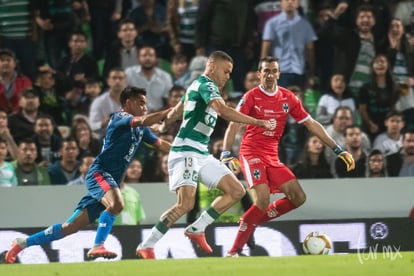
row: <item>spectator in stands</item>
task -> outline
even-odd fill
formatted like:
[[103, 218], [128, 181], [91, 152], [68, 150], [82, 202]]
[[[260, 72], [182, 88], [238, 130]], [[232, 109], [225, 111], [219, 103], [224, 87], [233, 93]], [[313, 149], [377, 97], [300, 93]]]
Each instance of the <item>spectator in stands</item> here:
[[404, 1], [399, 1], [395, 11], [394, 17], [400, 19], [402, 22], [407, 32], [410, 36], [412, 41], [411, 45], [414, 45], [414, 12], [413, 14], [414, 6], [414, 1], [412, 0], [408, 0]]
[[378, 149], [374, 149], [369, 153], [368, 158], [368, 160], [366, 177], [385, 177], [387, 176], [386, 163], [386, 158], [383, 153], [379, 150]]
[[154, 177], [153, 182], [163, 182], [168, 183], [169, 179], [168, 166], [168, 154], [162, 154], [160, 158], [158, 159], [158, 163], [156, 169]]
[[85, 50], [87, 46], [87, 39], [86, 34], [82, 31], [78, 30], [71, 33], [69, 37], [68, 44], [70, 54], [59, 61], [55, 69], [60, 72], [64, 73], [73, 83], [78, 82], [85, 83], [87, 78], [93, 78], [97, 79], [99, 77], [97, 64], [95, 59], [89, 55], [85, 54]]
[[387, 57], [383, 54], [376, 55], [371, 64], [370, 81], [364, 84], [360, 89], [358, 102], [359, 104], [359, 109], [365, 130], [369, 135], [372, 142], [378, 134], [383, 132], [386, 130], [384, 124], [386, 114], [394, 108], [394, 106], [398, 99], [399, 94], [398, 87], [393, 80]]
[[114, 225], [135, 225], [140, 224], [141, 221], [145, 219], [146, 215], [142, 204], [140, 195], [137, 190], [127, 184], [137, 184], [142, 174], [142, 167], [140, 161], [133, 159], [125, 173], [124, 180], [120, 184], [120, 188], [121, 192], [124, 202], [124, 207], [121, 213], [115, 218]]
[[257, 71], [248, 71], [245, 76], [244, 81], [244, 88], [243, 92], [246, 92], [256, 87], [260, 84], [260, 79], [258, 76]]
[[385, 46], [384, 46], [387, 51], [387, 56], [389, 63], [389, 67], [391, 71], [394, 78], [395, 82], [402, 86], [414, 86], [414, 48], [410, 45], [401, 20], [397, 18], [393, 18], [389, 27], [388, 34], [385, 40]]
[[108, 90], [93, 100], [90, 107], [89, 116], [89, 120], [92, 130], [97, 136], [98, 139], [104, 137], [108, 123], [112, 114], [119, 111], [121, 107], [120, 102], [120, 95], [123, 90], [127, 85], [127, 81], [125, 71], [121, 68], [112, 68], [109, 73], [107, 80]]
[[[282, 12], [271, 18], [266, 22], [262, 37], [261, 56], [262, 58], [269, 55], [279, 58], [280, 66], [283, 70], [278, 81], [278, 85], [285, 87], [297, 85], [303, 89], [307, 86], [313, 86], [314, 82], [313, 79], [315, 75], [314, 46], [314, 42], [317, 38], [312, 26], [305, 18], [300, 15], [297, 10], [299, 6], [298, 0], [281, 0], [281, 4]], [[307, 68], [308, 72], [305, 71]]]
[[355, 99], [358, 99], [359, 88], [365, 83], [369, 81], [370, 65], [377, 52], [380, 52], [381, 40], [375, 39], [372, 30], [375, 25], [375, 17], [371, 6], [363, 5], [357, 8], [355, 20], [356, 29], [352, 28], [341, 28], [336, 20], [344, 13], [345, 9], [336, 9], [329, 20], [325, 24], [322, 34], [330, 39], [331, 43], [334, 43], [335, 48], [334, 67], [334, 74], [338, 73], [344, 75], [347, 85]]
[[[287, 120], [281, 141], [279, 145], [279, 156], [280, 160], [288, 166], [295, 164], [298, 160], [300, 154], [305, 146], [308, 131], [304, 124], [299, 124], [289, 115]], [[286, 88], [294, 93], [297, 97], [303, 103], [304, 98], [304, 94], [302, 90], [299, 86], [290, 86]]]
[[131, 66], [137, 65], [138, 61], [138, 44], [136, 38], [138, 34], [134, 21], [128, 18], [125, 18], [120, 21], [117, 34], [118, 37], [111, 45], [105, 56], [105, 61], [103, 71], [103, 77], [106, 79], [111, 68], [119, 67], [125, 69]]
[[185, 84], [187, 87], [196, 79], [202, 74], [203, 74], [207, 61], [207, 58], [208, 57], [199, 55], [192, 58], [189, 65], [190, 77]]
[[19, 100], [22, 95], [22, 91], [28, 88], [32, 87], [32, 83], [29, 78], [19, 73], [16, 68], [17, 66], [17, 62], [16, 57], [14, 52], [8, 49], [0, 49], [0, 108], [8, 113], [8, 114], [19, 111]]
[[388, 176], [399, 176], [401, 177], [414, 176], [414, 130], [408, 129], [403, 133], [402, 146], [399, 152], [389, 155], [386, 157]]
[[19, 100], [20, 109], [19, 112], [9, 115], [9, 126], [10, 132], [14, 139], [17, 144], [24, 138], [31, 137], [34, 135], [34, 124], [37, 117], [44, 114], [43, 112], [39, 111], [40, 102], [39, 99], [39, 95], [37, 91], [31, 88], [27, 88], [22, 92], [22, 96]]
[[102, 143], [100, 139], [95, 138], [92, 131], [89, 123], [87, 117], [79, 114], [73, 118], [72, 122], [71, 131], [71, 135], [76, 141], [79, 147], [79, 151], [78, 160], [82, 160], [83, 156], [97, 156], [100, 152], [102, 148]]
[[0, 137], [0, 187], [8, 187], [17, 186], [17, 179], [14, 168], [13, 167], [11, 163], [7, 161], [6, 160], [8, 153], [8, 142], [4, 139]]
[[346, 127], [344, 132], [345, 140], [345, 149], [352, 155], [355, 162], [355, 170], [347, 171], [346, 164], [344, 167], [343, 162], [338, 162], [335, 159], [335, 174], [338, 178], [361, 177], [365, 177], [366, 173], [367, 159], [368, 153], [362, 147], [362, 142], [361, 129], [355, 125], [351, 125]]
[[[344, 135], [346, 127], [353, 125], [353, 115], [352, 111], [349, 107], [345, 106], [339, 106], [335, 111], [332, 119], [332, 123], [325, 128], [328, 133], [341, 147], [345, 147], [345, 137]], [[332, 150], [327, 149], [325, 152], [325, 156], [328, 162], [331, 166], [331, 172], [334, 176], [335, 172], [335, 168], [334, 164], [335, 164], [336, 154], [331, 154]], [[361, 132], [362, 144], [362, 148], [368, 153], [371, 149], [371, 143], [369, 139], [367, 133]]]
[[327, 178], [332, 178], [333, 176], [330, 171], [329, 166], [324, 154], [325, 148], [323, 143], [318, 137], [314, 135], [310, 135], [307, 141], [303, 150], [302, 155], [299, 159], [298, 162], [292, 165], [291, 168], [293, 172], [297, 177], [299, 179], [304, 179]]
[[376, 23], [373, 29], [373, 33], [376, 39], [382, 39], [386, 33], [392, 17], [390, 6], [390, 1], [384, 0], [340, 0], [336, 2], [344, 5], [343, 8], [344, 13], [339, 19], [342, 28], [346, 28], [350, 29], [354, 27], [355, 19], [357, 15], [358, 9], [361, 6], [370, 6], [372, 10]]
[[234, 65], [231, 78], [235, 91], [243, 91], [243, 81], [246, 73], [257, 60], [257, 53], [255, 52], [254, 45], [259, 43], [259, 38], [255, 37], [256, 23], [256, 18], [254, 12], [253, 1], [245, 0], [218, 0], [214, 1], [208, 0], [200, 0], [199, 2], [196, 20], [196, 31], [195, 35], [196, 55], [208, 56], [212, 52], [219, 50], [226, 52], [234, 59]]
[[27, 137], [19, 142], [18, 147], [18, 158], [14, 161], [12, 163], [15, 169], [16, 174], [18, 181], [18, 186], [41, 185], [49, 185], [51, 184], [49, 175], [46, 168], [38, 165], [35, 161], [37, 157], [37, 150], [35, 141], [32, 139]]
[[62, 141], [62, 137], [58, 133], [54, 131], [55, 127], [53, 118], [48, 115], [41, 115], [36, 118], [34, 126], [34, 134], [33, 139], [36, 143], [37, 151], [37, 155], [36, 162], [41, 166], [45, 167], [49, 167], [53, 163], [60, 159], [60, 155], [59, 150], [61, 146]]
[[79, 110], [80, 114], [88, 116], [90, 110], [90, 106], [94, 99], [95, 99], [101, 94], [102, 90], [102, 88], [99, 80], [91, 78], [86, 80], [86, 82], [84, 86], [84, 94], [81, 99]]
[[63, 77], [68, 83], [68, 79], [60, 73], [56, 73], [52, 68], [48, 67], [44, 67], [39, 69], [37, 76], [37, 80], [33, 87], [39, 95], [40, 105], [39, 110], [53, 117], [57, 125], [65, 125], [67, 122], [65, 115], [65, 95], [69, 88], [60, 78]]
[[158, 1], [154, 0], [139, 0], [140, 5], [129, 12], [128, 17], [132, 19], [138, 30], [138, 35], [137, 39], [139, 44], [151, 46], [155, 49], [159, 57], [166, 60], [170, 60], [173, 52], [170, 42], [168, 30], [166, 22], [167, 18], [166, 11], [166, 7]]
[[19, 65], [19, 67], [24, 75], [28, 76], [33, 82], [36, 74], [36, 57], [37, 51], [38, 33], [34, 25], [34, 1], [26, 1], [4, 0], [0, 4], [0, 14], [2, 15], [0, 18], [0, 48], [7, 48], [13, 50], [16, 54]]
[[[185, 88], [181, 86], [177, 85], [175, 85], [170, 89], [166, 107], [164, 108], [174, 107], [180, 101], [182, 97], [185, 93]], [[178, 132], [181, 122], [181, 120], [177, 120], [176, 122], [169, 127], [166, 133], [172, 135], [174, 138]]]
[[175, 54], [182, 54], [186, 55], [188, 61], [192, 59], [195, 55], [195, 34], [197, 15], [199, 0], [185, 1], [173, 0], [167, 1], [167, 26], [171, 43], [173, 46]]
[[189, 85], [188, 80], [189, 80], [191, 76], [191, 71], [190, 73], [188, 61], [186, 56], [182, 54], [177, 54], [172, 57], [171, 66], [171, 71], [174, 85], [179, 85], [187, 89]]
[[7, 145], [8, 155], [6, 158], [6, 161], [9, 161], [17, 159], [18, 153], [18, 149], [13, 137], [10, 132], [10, 130], [8, 126], [8, 118], [7, 113], [3, 110], [0, 109], [0, 138], [6, 141]]
[[70, 137], [63, 140], [61, 145], [60, 152], [61, 160], [59, 160], [49, 166], [48, 171], [52, 185], [66, 185], [70, 181], [80, 176], [80, 172], [79, 169], [80, 163], [77, 158], [79, 154], [79, 148], [77, 144], [76, 140]]
[[147, 100], [148, 112], [154, 112], [162, 109], [165, 104], [168, 97], [168, 93], [173, 85], [171, 75], [157, 66], [157, 57], [155, 48], [147, 46], [143, 46], [138, 53], [138, 65], [130, 67], [125, 70], [128, 85], [144, 88], [147, 92]]
[[62, 57], [68, 55], [67, 41], [69, 34], [75, 30], [77, 24], [75, 15], [73, 12], [71, 1], [55, 1], [41, 0], [39, 1], [35, 1], [36, 5], [35, 16], [35, 21], [42, 31], [44, 35], [44, 42], [46, 58], [46, 62], [53, 68], [57, 68], [59, 62]]
[[81, 162], [79, 167], [80, 175], [79, 177], [69, 181], [67, 185], [70, 186], [85, 185], [85, 177], [90, 167], [94, 161], [95, 160], [95, 156], [85, 155], [81, 158]]
[[402, 113], [395, 111], [391, 111], [387, 113], [384, 122], [386, 129], [386, 131], [379, 134], [375, 139], [373, 143], [373, 149], [377, 149], [381, 151], [385, 156], [399, 152], [402, 146], [402, 136], [401, 132], [405, 125], [404, 120]]
[[331, 77], [330, 88], [327, 92], [321, 96], [317, 105], [316, 118], [317, 121], [326, 126], [332, 123], [332, 117], [336, 109], [340, 106], [348, 106], [352, 111], [355, 115], [356, 109], [356, 103], [350, 92], [347, 88], [345, 80], [343, 76], [344, 75], [336, 74]]

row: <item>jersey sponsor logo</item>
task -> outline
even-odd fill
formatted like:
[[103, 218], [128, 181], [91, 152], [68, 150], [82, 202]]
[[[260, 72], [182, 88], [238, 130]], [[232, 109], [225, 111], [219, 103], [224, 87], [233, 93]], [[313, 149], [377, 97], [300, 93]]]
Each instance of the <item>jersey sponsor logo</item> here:
[[265, 108], [264, 113], [275, 113], [275, 111], [274, 110], [266, 109]]
[[284, 112], [287, 113], [289, 112], [289, 104], [285, 103], [283, 103], [282, 106]]
[[262, 134], [265, 136], [272, 137], [276, 135], [276, 132], [275, 131], [267, 130], [265, 132], [264, 130]]
[[260, 179], [261, 175], [261, 171], [259, 169], [255, 169], [253, 172], [253, 175], [255, 179]]
[[261, 161], [260, 160], [259, 158], [251, 158], [253, 159], [249, 159], [248, 162], [251, 166], [253, 164], [257, 164]]
[[120, 117], [127, 117], [132, 115], [126, 112], [119, 112], [118, 115]]

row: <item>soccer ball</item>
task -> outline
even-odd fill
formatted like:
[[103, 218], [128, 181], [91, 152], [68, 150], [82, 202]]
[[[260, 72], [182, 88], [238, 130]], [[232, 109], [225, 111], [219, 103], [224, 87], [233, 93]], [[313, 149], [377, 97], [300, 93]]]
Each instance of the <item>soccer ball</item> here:
[[303, 249], [305, 253], [305, 254], [312, 255], [328, 255], [332, 247], [332, 243], [329, 237], [325, 234], [321, 232], [310, 232], [306, 237], [303, 242]]

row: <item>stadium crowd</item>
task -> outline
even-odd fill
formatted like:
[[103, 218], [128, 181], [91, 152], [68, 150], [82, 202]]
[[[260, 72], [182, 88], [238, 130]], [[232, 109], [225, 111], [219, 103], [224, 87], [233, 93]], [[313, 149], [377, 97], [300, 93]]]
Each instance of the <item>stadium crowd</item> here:
[[[176, 105], [192, 81], [202, 74], [209, 54], [219, 49], [233, 57], [234, 67], [230, 80], [222, 92], [229, 106], [235, 107], [243, 94], [260, 84], [256, 72], [259, 59], [268, 56], [278, 57], [281, 72], [278, 85], [292, 90], [312, 115], [342, 147], [352, 154], [356, 163], [356, 170], [347, 172], [330, 149], [326, 149], [318, 137], [312, 136], [304, 126], [291, 120], [286, 126], [279, 150], [280, 158], [300, 178], [369, 177], [414, 176], [414, 1], [354, 0], [307, 1], [293, 0], [268, 1], [262, 0], [106, 0], [24, 0], [20, 1], [4, 0], [0, 2], [0, 132], [0, 187], [28, 185], [74, 185], [81, 183], [91, 159], [97, 156], [100, 151], [107, 126], [112, 114], [120, 110], [120, 94], [125, 87], [134, 86], [146, 89], [148, 112], [163, 110]], [[137, 182], [167, 182], [166, 155], [143, 143], [136, 155], [142, 167], [142, 173]], [[211, 145], [223, 138], [228, 123], [220, 118], [212, 137]], [[164, 140], [172, 142], [181, 123], [177, 121], [166, 133], [159, 133], [157, 125], [152, 129]], [[233, 153], [237, 157], [242, 130], [236, 135]], [[211, 147], [211, 151], [217, 158], [221, 154]]]

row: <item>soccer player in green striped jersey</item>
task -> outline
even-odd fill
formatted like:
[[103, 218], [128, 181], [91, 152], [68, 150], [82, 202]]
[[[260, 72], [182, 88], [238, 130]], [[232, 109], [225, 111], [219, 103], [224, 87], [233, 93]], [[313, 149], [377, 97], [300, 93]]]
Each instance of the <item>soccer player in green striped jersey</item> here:
[[174, 107], [161, 126], [161, 130], [165, 130], [170, 124], [178, 119], [182, 119], [182, 123], [170, 150], [168, 165], [169, 171], [169, 189], [177, 195], [177, 203], [162, 214], [159, 220], [152, 229], [151, 233], [138, 247], [136, 252], [139, 257], [146, 259], [154, 259], [156, 254], [155, 244], [161, 239], [176, 221], [191, 210], [194, 206], [197, 183], [201, 182], [210, 189], [215, 188], [222, 190], [223, 194], [215, 199], [209, 208], [204, 211], [197, 220], [186, 228], [184, 234], [198, 246], [208, 253], [212, 253], [212, 249], [205, 239], [205, 228], [244, 196], [245, 190], [241, 183], [227, 167], [208, 152], [208, 144], [216, 123], [218, 116], [230, 121], [255, 125], [267, 129], [271, 129], [275, 127], [270, 121], [256, 119], [240, 113], [234, 109], [226, 105], [221, 95], [220, 91], [229, 79], [233, 68], [233, 59], [223, 51], [214, 51], [208, 58], [204, 73], [189, 86], [181, 102]]

